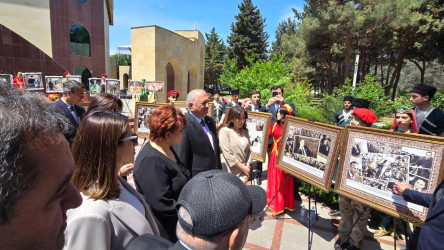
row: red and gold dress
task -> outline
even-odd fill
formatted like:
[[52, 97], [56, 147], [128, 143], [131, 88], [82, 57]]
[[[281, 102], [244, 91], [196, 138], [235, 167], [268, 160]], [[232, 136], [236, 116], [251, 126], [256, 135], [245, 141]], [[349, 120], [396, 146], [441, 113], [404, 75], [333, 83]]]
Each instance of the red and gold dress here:
[[[267, 203], [273, 215], [277, 215], [283, 213], [285, 209], [292, 211], [295, 209], [294, 191], [294, 187], [293, 178], [290, 176], [286, 181], [284, 185], [277, 194], [277, 191], [284, 181], [287, 175], [286, 173], [276, 166], [277, 156], [279, 149], [282, 134], [283, 130], [283, 126], [276, 123], [271, 124], [269, 136], [273, 136], [273, 144], [271, 152], [269, 159], [268, 167], [267, 180]], [[269, 204], [275, 194], [276, 196], [270, 205]]]

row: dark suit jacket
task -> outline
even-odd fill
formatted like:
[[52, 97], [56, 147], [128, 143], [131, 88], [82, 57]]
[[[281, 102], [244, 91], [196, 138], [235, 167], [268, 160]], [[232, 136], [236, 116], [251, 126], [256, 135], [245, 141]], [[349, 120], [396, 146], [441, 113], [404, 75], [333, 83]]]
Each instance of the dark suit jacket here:
[[191, 112], [187, 112], [185, 116], [187, 121], [187, 125], [185, 129], [183, 138], [180, 144], [174, 148], [182, 163], [191, 171], [191, 175], [194, 176], [201, 172], [213, 169], [222, 169], [220, 158], [220, 151], [218, 138], [215, 124], [213, 119], [207, 116], [204, 119], [212, 134], [215, 151], [213, 149], [210, 140], [203, 130], [201, 126], [191, 114]]
[[[259, 107], [259, 112], [266, 112], [266, 107], [259, 104], [259, 105], [258, 109]], [[252, 111], [252, 107], [251, 105], [247, 107], [244, 109], [247, 111]]]
[[[68, 142], [70, 147], [71, 147], [75, 137], [77, 131], [78, 125], [75, 119], [72, 115], [70, 110], [62, 100], [58, 100], [58, 101], [51, 105], [54, 110], [68, 119], [72, 128], [72, 130], [66, 134], [65, 133], [65, 138], [66, 138]], [[76, 112], [80, 119], [81, 119], [83, 115], [85, 112], [85, 108], [79, 105], [74, 105], [74, 110], [75, 108]]]
[[185, 248], [179, 241], [175, 244], [172, 243], [160, 237], [152, 235], [146, 234], [138, 237], [130, 243], [130, 245], [125, 249], [128, 250], [149, 250], [153, 249], [166, 250], [185, 250], [188, 248]]
[[438, 189], [444, 185], [444, 181], [442, 181], [437, 187], [434, 193], [432, 194], [423, 193], [409, 189], [406, 189], [403, 193], [403, 198], [407, 201], [429, 208], [427, 216], [425, 222], [422, 227], [421, 231], [415, 229], [414, 235], [410, 241], [409, 249], [416, 249], [412, 244], [417, 243], [417, 249], [438, 249], [442, 249], [444, 245], [444, 228], [442, 225], [444, 221], [444, 199], [441, 198], [436, 205], [436, 206], [433, 210], [434, 202], [434, 198]]
[[[306, 156], [311, 157], [313, 157], [313, 155], [311, 151], [309, 150], [307, 146], [304, 146], [305, 152], [306, 152]], [[296, 153], [299, 154], [303, 155], [302, 151], [299, 147], [296, 149]]]

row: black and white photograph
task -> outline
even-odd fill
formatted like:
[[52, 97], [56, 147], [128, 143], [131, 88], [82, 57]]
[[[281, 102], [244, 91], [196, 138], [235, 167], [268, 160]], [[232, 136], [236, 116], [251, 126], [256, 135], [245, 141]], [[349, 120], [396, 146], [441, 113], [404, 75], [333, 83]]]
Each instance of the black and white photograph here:
[[105, 92], [109, 94], [114, 95], [120, 98], [120, 80], [114, 79], [106, 79], [106, 90]]
[[402, 137], [398, 134], [387, 131], [370, 128], [355, 127], [351, 126], [345, 129], [345, 149], [342, 153], [340, 167], [337, 175], [335, 188], [338, 193], [359, 201], [381, 211], [389, 211], [394, 217], [405, 216], [416, 222], [424, 221], [428, 208], [405, 201], [401, 196], [394, 194], [392, 190], [394, 183], [401, 182], [409, 185], [411, 189], [426, 193], [434, 193], [439, 177], [442, 172], [441, 165], [443, 157], [444, 139], [436, 139], [419, 135], [409, 134], [403, 134]]
[[101, 93], [104, 93], [105, 91], [105, 86], [106, 85], [102, 84], [102, 79], [100, 78], [89, 78], [89, 93], [91, 97]]
[[42, 76], [40, 72], [27, 72], [22, 74], [24, 81], [24, 83], [25, 89], [30, 90], [44, 90], [44, 85], [42, 80]]
[[137, 102], [136, 105], [134, 132], [140, 136], [138, 137], [145, 138], [149, 138], [150, 131], [149, 128], [149, 118], [154, 110], [159, 106], [164, 105], [162, 104], [139, 102]]
[[63, 93], [63, 89], [61, 81], [62, 80], [62, 76], [47, 76], [45, 77], [46, 87], [46, 93]]
[[281, 145], [278, 156], [278, 167], [293, 174], [298, 178], [315, 186], [326, 191], [330, 188], [338, 153], [337, 145], [340, 141], [343, 129], [339, 127], [317, 122], [313, 122], [294, 117], [289, 117], [285, 122]]
[[12, 84], [13, 78], [13, 76], [9, 74], [0, 74], [0, 83], [11, 84]]
[[247, 111], [248, 117], [246, 120], [246, 124], [250, 138], [250, 142], [251, 146], [250, 148], [252, 152], [252, 158], [258, 161], [263, 162], [265, 161], [268, 144], [269, 133], [270, 125], [272, 117], [271, 113], [259, 112], [255, 112]]

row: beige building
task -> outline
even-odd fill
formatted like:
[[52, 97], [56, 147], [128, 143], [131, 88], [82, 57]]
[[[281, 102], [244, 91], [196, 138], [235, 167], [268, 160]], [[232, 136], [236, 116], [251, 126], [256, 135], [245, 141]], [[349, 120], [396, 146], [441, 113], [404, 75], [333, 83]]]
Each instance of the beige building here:
[[133, 80], [161, 81], [165, 81], [166, 90], [162, 93], [157, 94], [158, 102], [166, 102], [167, 96], [167, 92], [174, 89], [180, 92], [179, 100], [186, 100], [186, 93], [193, 89], [204, 87], [204, 50], [205, 42], [201, 33], [197, 30], [177, 31], [173, 32], [154, 25], [153, 26], [135, 27], [131, 28], [131, 51], [132, 57], [131, 76]]

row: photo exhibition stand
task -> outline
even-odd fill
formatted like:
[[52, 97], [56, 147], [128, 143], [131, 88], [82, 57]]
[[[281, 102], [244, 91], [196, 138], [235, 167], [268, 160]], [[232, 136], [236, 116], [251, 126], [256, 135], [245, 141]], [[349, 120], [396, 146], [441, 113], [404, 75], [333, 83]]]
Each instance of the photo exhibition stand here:
[[[310, 211], [311, 207], [311, 202], [312, 196], [313, 196], [315, 211], [315, 218], [318, 222], [317, 204], [316, 200], [314, 196], [315, 195], [315, 191], [311, 189], [311, 185], [307, 183], [309, 191], [308, 194], [309, 201], [308, 206], [308, 217], [307, 221], [308, 225], [308, 250], [311, 250], [312, 245], [313, 241], [313, 233], [314, 233], [311, 229], [312, 224], [311, 221], [311, 215]], [[277, 191], [273, 196], [269, 203], [268, 203], [266, 207], [269, 207], [275, 198], [278, 193], [279, 193], [281, 189], [285, 184], [287, 180], [291, 177], [290, 173], [287, 173], [287, 175]], [[262, 213], [265, 214], [265, 211]]]

